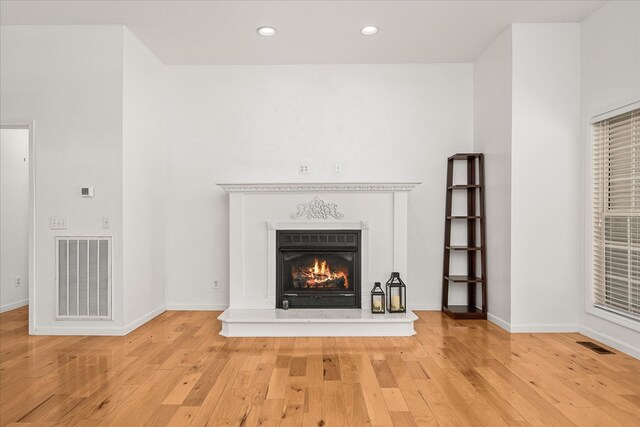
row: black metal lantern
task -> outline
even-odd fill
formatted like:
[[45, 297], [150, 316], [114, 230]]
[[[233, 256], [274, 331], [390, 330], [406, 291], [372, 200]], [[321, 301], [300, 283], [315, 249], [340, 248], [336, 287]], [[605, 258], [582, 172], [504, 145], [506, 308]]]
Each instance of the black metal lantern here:
[[387, 310], [390, 313], [406, 313], [406, 284], [402, 281], [398, 272], [392, 272], [390, 279], [387, 281], [386, 286]]
[[372, 313], [381, 314], [385, 314], [385, 294], [381, 287], [381, 282], [375, 282], [374, 287], [371, 292], [371, 309]]

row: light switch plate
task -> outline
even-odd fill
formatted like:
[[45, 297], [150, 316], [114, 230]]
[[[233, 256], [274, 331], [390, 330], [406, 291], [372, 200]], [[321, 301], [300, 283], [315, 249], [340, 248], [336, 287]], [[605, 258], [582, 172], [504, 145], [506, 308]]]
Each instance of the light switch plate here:
[[50, 229], [55, 230], [62, 230], [67, 229], [66, 218], [64, 217], [50, 217]]

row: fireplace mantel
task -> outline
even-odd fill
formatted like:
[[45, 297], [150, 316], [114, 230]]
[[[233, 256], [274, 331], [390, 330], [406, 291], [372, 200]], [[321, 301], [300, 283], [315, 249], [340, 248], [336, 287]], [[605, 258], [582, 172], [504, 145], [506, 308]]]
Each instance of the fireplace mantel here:
[[422, 182], [392, 182], [370, 183], [362, 182], [360, 183], [230, 183], [222, 183], [216, 184], [228, 193], [312, 193], [353, 192], [409, 192]]

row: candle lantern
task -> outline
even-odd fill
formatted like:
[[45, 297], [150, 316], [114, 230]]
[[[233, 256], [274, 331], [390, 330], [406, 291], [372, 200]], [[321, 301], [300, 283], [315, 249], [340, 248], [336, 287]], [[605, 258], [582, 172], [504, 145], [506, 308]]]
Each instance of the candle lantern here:
[[371, 309], [372, 313], [381, 314], [385, 314], [385, 294], [381, 287], [381, 282], [375, 282], [374, 287], [371, 292]]
[[406, 313], [406, 284], [402, 281], [398, 272], [392, 272], [390, 279], [389, 279], [386, 284], [387, 311], [391, 313]]

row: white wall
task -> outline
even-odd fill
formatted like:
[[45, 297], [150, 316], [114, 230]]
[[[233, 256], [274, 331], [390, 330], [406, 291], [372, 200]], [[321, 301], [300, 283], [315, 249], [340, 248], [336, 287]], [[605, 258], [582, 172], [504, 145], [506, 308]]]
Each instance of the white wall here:
[[[29, 129], [6, 129], [2, 128], [0, 132], [0, 302], [0, 312], [26, 305], [28, 301], [28, 274], [29, 204]], [[21, 281], [20, 286], [16, 287], [17, 277]]]
[[582, 245], [584, 249], [581, 275], [580, 298], [579, 302], [581, 331], [588, 335], [636, 356], [640, 358], [640, 334], [638, 325], [594, 308], [591, 301], [591, 166], [591, 139], [589, 123], [592, 117], [640, 100], [640, 2], [611, 1], [607, 3], [582, 22], [581, 27], [581, 68], [582, 72], [581, 89], [582, 117], [581, 126], [580, 163], [582, 175], [582, 199], [581, 208], [583, 231]]
[[[440, 308], [446, 168], [446, 157], [456, 152], [471, 150], [473, 137], [473, 66], [469, 64], [433, 64], [425, 65], [233, 66], [169, 66], [167, 134], [169, 139], [171, 171], [168, 205], [167, 306], [179, 308], [192, 307], [223, 308], [228, 304], [228, 195], [213, 183], [238, 182], [424, 181], [409, 196], [409, 237], [408, 296], [417, 307], [436, 309]], [[298, 164], [307, 161], [311, 169], [309, 175], [298, 175]], [[344, 166], [341, 175], [334, 172], [335, 162]], [[213, 280], [220, 280], [221, 289], [212, 289]], [[385, 281], [388, 277], [376, 277], [371, 280]]]
[[578, 327], [578, 305], [581, 227], [578, 220], [580, 213], [577, 200], [581, 183], [579, 169], [580, 63], [580, 37], [579, 24], [515, 24], [503, 32], [475, 62], [474, 149], [486, 153], [487, 198], [489, 319], [512, 332], [547, 331], [576, 331]]
[[512, 29], [513, 38], [512, 117], [512, 144], [511, 271], [512, 275], [511, 300], [511, 331], [576, 330], [578, 322], [578, 309], [576, 301], [579, 291], [580, 255], [579, 194], [580, 186], [579, 163], [580, 73], [580, 24], [513, 24]]
[[165, 191], [167, 184], [167, 169], [165, 123], [164, 111], [166, 107], [165, 86], [165, 66], [125, 27], [123, 50], [123, 239], [123, 280], [125, 329], [129, 330], [164, 310], [165, 294]]
[[478, 58], [474, 65], [474, 151], [485, 153], [485, 173], [487, 236], [487, 244], [488, 310], [490, 319], [508, 330], [511, 317], [511, 144], [512, 130], [511, 126], [512, 114], [512, 40], [511, 28], [507, 28]]
[[[37, 162], [36, 183], [36, 260], [35, 293], [32, 283], [33, 303], [30, 314], [35, 316], [36, 333], [64, 332], [64, 328], [88, 328], [96, 333], [122, 325], [122, 107], [122, 26], [2, 26], [0, 36], [0, 108], [2, 120], [35, 120], [36, 132], [35, 158]], [[54, 239], [55, 235], [113, 235], [113, 298], [114, 304], [113, 321], [75, 322], [61, 326], [54, 321], [55, 294]], [[68, 230], [56, 231], [48, 229], [50, 216], [65, 216]], [[95, 198], [80, 198], [80, 187], [89, 185], [95, 186]], [[105, 216], [111, 219], [111, 230], [103, 230], [100, 220]]]

